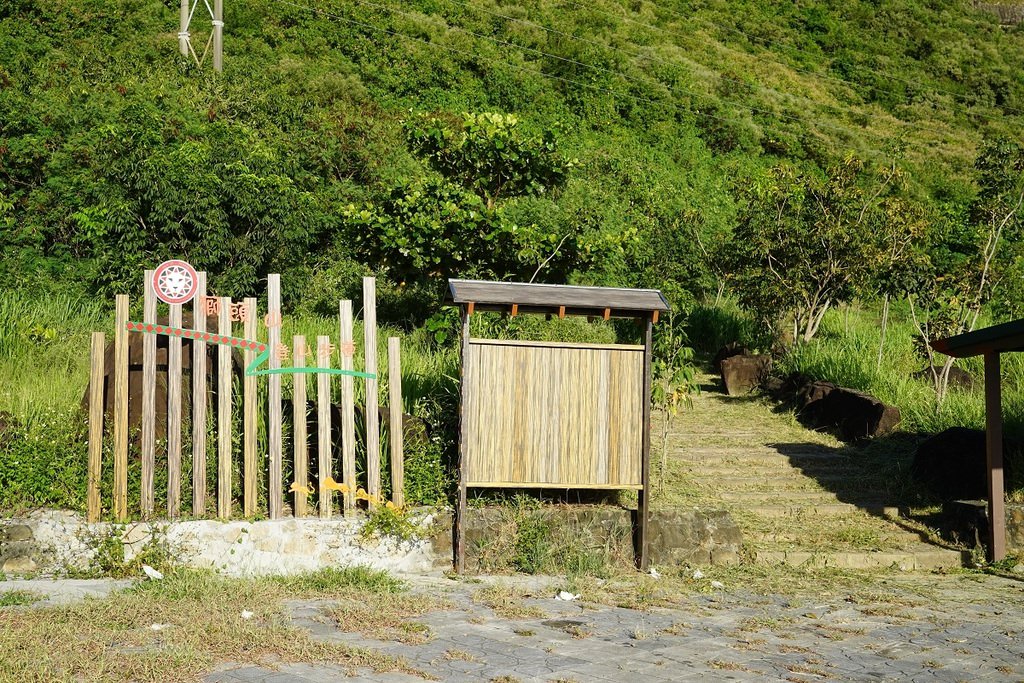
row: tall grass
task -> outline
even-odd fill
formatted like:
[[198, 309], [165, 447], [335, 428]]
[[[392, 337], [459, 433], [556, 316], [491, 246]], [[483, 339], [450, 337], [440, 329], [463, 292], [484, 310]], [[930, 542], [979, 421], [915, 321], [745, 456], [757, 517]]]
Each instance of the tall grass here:
[[[876, 312], [870, 309], [856, 308], [828, 313], [816, 338], [789, 351], [779, 362], [782, 372], [797, 371], [811, 377], [868, 392], [885, 402], [900, 408], [905, 432], [935, 433], [952, 426], [983, 428], [985, 421], [984, 395], [982, 389], [983, 370], [980, 359], [966, 359], [956, 364], [976, 378], [974, 388], [968, 389], [952, 386], [943, 402], [939, 404], [930, 380], [913, 376], [926, 368], [926, 363], [916, 349], [916, 330], [909, 320], [909, 313], [893, 306], [880, 365], [877, 359], [881, 337], [880, 323]], [[1003, 358], [1003, 402], [1008, 434], [1019, 438], [1024, 435], [1024, 397], [1019, 379], [1024, 375], [1024, 359], [1018, 354], [1005, 354]]]
[[30, 422], [52, 411], [65, 412], [79, 405], [88, 380], [90, 337], [92, 330], [105, 330], [109, 333], [112, 328], [112, 316], [107, 316], [100, 300], [60, 295], [38, 299], [25, 292], [1, 292], [0, 297], [0, 410], [12, 413], [23, 422]]

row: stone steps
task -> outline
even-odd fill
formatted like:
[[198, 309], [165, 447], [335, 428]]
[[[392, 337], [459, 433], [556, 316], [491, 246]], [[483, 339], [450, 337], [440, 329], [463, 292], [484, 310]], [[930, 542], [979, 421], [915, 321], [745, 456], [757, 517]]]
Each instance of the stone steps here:
[[896, 567], [903, 571], [930, 571], [963, 567], [967, 559], [962, 551], [938, 548], [920, 543], [920, 549], [908, 552], [900, 551], [836, 551], [820, 552], [800, 550], [756, 550], [753, 560], [760, 564], [782, 564], [790, 566], [842, 568], [845, 569], [871, 569]]
[[859, 512], [875, 516], [895, 518], [899, 516], [899, 507], [885, 505], [881, 503], [857, 504], [837, 502], [838, 503], [824, 503], [808, 505], [790, 504], [760, 504], [743, 506], [743, 511], [762, 517], [805, 517], [834, 516], [854, 514]]
[[[670, 451], [674, 473], [697, 491], [697, 500], [713, 500], [727, 509], [743, 531], [747, 558], [757, 563], [857, 569], [897, 567], [911, 572], [963, 566], [962, 551], [929, 544], [927, 529], [916, 533], [910, 521], [900, 521], [899, 506], [882, 499], [876, 478], [851, 451], [820, 443], [821, 436], [808, 433], [777, 415], [764, 403], [721, 401], [709, 391], [694, 398], [694, 409], [676, 427], [686, 437], [677, 440]], [[728, 431], [728, 424], [737, 424], [738, 431]]]

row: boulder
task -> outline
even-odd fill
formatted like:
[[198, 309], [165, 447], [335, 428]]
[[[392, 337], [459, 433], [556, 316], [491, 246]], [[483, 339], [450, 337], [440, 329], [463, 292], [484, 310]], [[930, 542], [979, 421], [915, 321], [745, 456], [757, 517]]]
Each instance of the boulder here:
[[[936, 495], [943, 500], [988, 499], [986, 443], [986, 433], [982, 430], [959, 427], [951, 427], [929, 438], [920, 444], [915, 454], [910, 474], [915, 480], [929, 488]], [[1009, 460], [1004, 458], [1004, 478], [1010, 481]], [[1004, 451], [1008, 445], [1004, 440]]]
[[730, 342], [721, 348], [714, 356], [712, 360], [712, 366], [717, 373], [722, 374], [722, 362], [727, 359], [736, 356], [745, 356], [750, 355], [749, 350], [745, 347], [737, 342]]
[[899, 408], [886, 405], [871, 395], [835, 385], [829, 382], [813, 382], [800, 391], [799, 399], [802, 406], [798, 414], [802, 423], [813, 429], [826, 429], [834, 432], [844, 441], [855, 441], [866, 438], [881, 436], [894, 430], [901, 420]]
[[773, 400], [788, 404], [795, 403], [802, 390], [813, 382], [810, 378], [799, 372], [792, 372], [784, 377], [772, 376], [763, 383], [762, 388]]
[[721, 371], [723, 383], [727, 394], [731, 396], [746, 394], [758, 387], [769, 375], [773, 361], [769, 355], [736, 355], [725, 359], [721, 363]]

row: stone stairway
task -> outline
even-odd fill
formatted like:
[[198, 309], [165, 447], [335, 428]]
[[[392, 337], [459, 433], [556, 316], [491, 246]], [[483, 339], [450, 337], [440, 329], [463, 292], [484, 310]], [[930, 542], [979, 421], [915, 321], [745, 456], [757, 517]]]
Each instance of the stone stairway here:
[[[655, 482], [663, 475], [665, 504], [727, 509], [743, 531], [745, 560], [760, 563], [856, 568], [897, 567], [904, 570], [931, 570], [963, 566], [964, 551], [937, 540], [928, 528], [902, 514], [892, 472], [881, 472], [875, 459], [865, 457], [862, 450], [844, 445], [829, 436], [804, 429], [790, 415], [774, 412], [769, 404], [757, 398], [729, 397], [706, 385], [704, 392], [694, 397], [692, 410], [680, 411], [667, 438], [666, 461], [663, 474], [658, 474], [657, 454]], [[661, 424], [654, 424], [653, 441], [659, 446]]]

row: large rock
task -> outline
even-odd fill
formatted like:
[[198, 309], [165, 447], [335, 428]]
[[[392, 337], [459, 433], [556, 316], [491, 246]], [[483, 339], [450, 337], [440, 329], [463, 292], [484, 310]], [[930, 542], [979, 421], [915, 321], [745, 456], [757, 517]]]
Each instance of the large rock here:
[[731, 396], [746, 394], [757, 388], [768, 376], [771, 370], [772, 360], [769, 355], [738, 355], [724, 359], [721, 363], [721, 371], [723, 383], [727, 394]]
[[712, 360], [712, 366], [717, 373], [721, 374], [722, 370], [722, 362], [727, 359], [736, 356], [745, 356], [750, 355], [749, 350], [745, 347], [737, 342], [730, 342], [721, 348], [714, 356]]
[[802, 423], [813, 429], [826, 429], [835, 432], [842, 440], [851, 441], [884, 435], [894, 430], [901, 418], [899, 409], [885, 404], [869, 394], [838, 386], [832, 383], [819, 381], [807, 385], [800, 393], [801, 408], [798, 415]]
[[[943, 500], [986, 499], [988, 495], [987, 474], [986, 433], [982, 430], [959, 427], [951, 427], [931, 437], [920, 444], [915, 454], [911, 470], [912, 477], [929, 488], [932, 492]], [[1006, 480], [1010, 480], [1009, 461], [1004, 461], [1004, 473]]]

